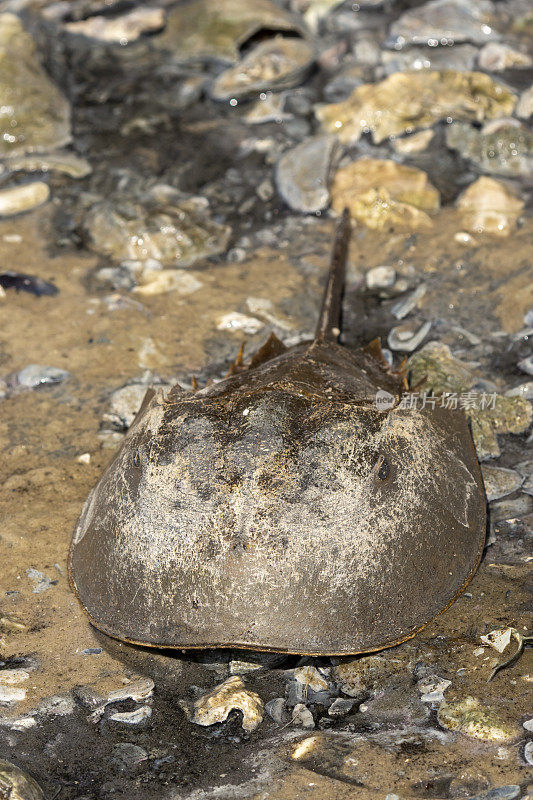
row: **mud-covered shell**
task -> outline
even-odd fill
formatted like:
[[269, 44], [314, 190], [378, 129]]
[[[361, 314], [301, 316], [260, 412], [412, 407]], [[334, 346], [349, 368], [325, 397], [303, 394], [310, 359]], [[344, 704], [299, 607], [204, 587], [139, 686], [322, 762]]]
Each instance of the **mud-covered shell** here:
[[462, 590], [477, 567], [485, 537], [485, 503], [480, 474], [463, 412], [440, 409], [378, 411], [373, 401], [377, 387], [394, 393], [394, 381], [367, 358], [332, 345], [311, 347], [307, 353], [281, 356], [254, 371], [195, 394], [172, 392], [167, 402], [157, 393], [146, 403], [120, 449], [88, 499], [74, 535], [70, 568], [72, 585], [94, 624], [109, 635], [138, 643], [177, 648], [236, 647], [313, 654], [347, 654], [380, 649], [406, 639], [446, 608]]

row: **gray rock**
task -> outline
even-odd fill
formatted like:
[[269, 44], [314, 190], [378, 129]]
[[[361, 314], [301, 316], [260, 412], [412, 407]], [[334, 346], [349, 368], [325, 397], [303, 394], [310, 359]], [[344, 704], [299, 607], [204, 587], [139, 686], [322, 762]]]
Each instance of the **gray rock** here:
[[494, 9], [493, 4], [487, 0], [478, 0], [474, 3], [469, 0], [431, 0], [421, 6], [406, 11], [390, 28], [391, 44], [398, 48], [408, 44], [450, 44], [460, 42], [468, 42], [482, 44], [499, 37], [492, 27]]
[[112, 762], [122, 771], [130, 772], [136, 769], [148, 760], [148, 753], [141, 747], [129, 742], [125, 742], [114, 745], [112, 755]]
[[306, 213], [314, 213], [323, 209], [328, 205], [330, 197], [328, 184], [331, 167], [338, 149], [335, 137], [331, 136], [317, 136], [303, 142], [292, 149], [284, 153], [278, 162], [275, 171], [275, 177], [276, 185], [281, 196], [292, 209]]
[[518, 362], [517, 366], [524, 372], [530, 375], [533, 375], [533, 356], [528, 356], [530, 357], [525, 358]]
[[523, 517], [533, 512], [533, 499], [529, 495], [524, 493], [519, 495], [516, 499], [510, 500], [504, 500], [496, 502], [491, 506], [490, 511], [491, 521], [495, 522], [505, 520]]
[[39, 365], [35, 364], [30, 364], [19, 372], [17, 376], [18, 383], [22, 386], [30, 388], [34, 388], [41, 385], [61, 383], [70, 377], [70, 372], [59, 368]]
[[426, 722], [430, 715], [430, 710], [420, 699], [415, 689], [410, 685], [385, 688], [373, 699], [366, 702], [359, 707], [359, 711], [363, 713], [365, 720], [377, 723], [386, 723], [416, 725]]
[[508, 397], [513, 397], [518, 396], [529, 400], [533, 399], [533, 381], [527, 381], [507, 391], [505, 394]]
[[173, 60], [181, 62], [190, 60], [199, 61], [206, 59], [214, 59], [218, 61], [237, 62], [239, 58], [239, 48], [255, 34], [262, 30], [291, 31], [298, 31], [300, 27], [295, 17], [270, 0], [249, 0], [245, 3], [240, 0], [192, 0], [191, 3], [173, 5], [168, 14], [164, 33], [154, 39], [154, 46], [170, 52]]
[[513, 800], [520, 795], [520, 786], [516, 785], [508, 785], [506, 786], [498, 787], [481, 794], [470, 797], [468, 800]]
[[353, 707], [356, 701], [338, 697], [333, 702], [329, 707], [328, 713], [331, 717], [338, 718], [344, 717], [349, 714]]
[[481, 468], [488, 502], [497, 500], [519, 489], [523, 482], [523, 478], [519, 473], [514, 470], [486, 465], [482, 465]]
[[10, 156], [61, 147], [71, 141], [70, 109], [66, 100], [49, 78], [38, 59], [35, 44], [32, 38], [24, 29], [18, 17], [10, 13], [0, 14], [0, 122], [0, 156]]
[[131, 425], [140, 407], [149, 387], [145, 384], [136, 383], [128, 385], [117, 390], [111, 395], [109, 411], [102, 416], [105, 422], [110, 424], [113, 430], [123, 431], [128, 429]]
[[522, 68], [531, 66], [533, 62], [529, 56], [506, 45], [498, 42], [490, 42], [483, 47], [478, 56], [478, 65], [483, 69], [489, 71], [502, 71], [514, 68]]
[[488, 122], [480, 131], [465, 122], [456, 121], [446, 128], [446, 142], [448, 147], [459, 152], [463, 157], [469, 160], [488, 173], [507, 176], [528, 175], [533, 167], [533, 134], [521, 123], [513, 119], [502, 119]]
[[268, 701], [265, 705], [265, 711], [278, 725], [286, 724], [290, 719], [287, 707], [284, 698], [276, 698]]
[[441, 48], [413, 47], [403, 51], [382, 51], [382, 61], [386, 74], [391, 74], [395, 72], [417, 69], [432, 69], [436, 70], [445, 69], [452, 69], [458, 71], [469, 71], [473, 69], [477, 55], [477, 48], [469, 44], [456, 45], [452, 48]]
[[347, 63], [325, 86], [323, 92], [324, 100], [331, 103], [346, 100], [351, 94], [354, 89], [366, 82], [365, 71], [364, 66], [357, 64]]

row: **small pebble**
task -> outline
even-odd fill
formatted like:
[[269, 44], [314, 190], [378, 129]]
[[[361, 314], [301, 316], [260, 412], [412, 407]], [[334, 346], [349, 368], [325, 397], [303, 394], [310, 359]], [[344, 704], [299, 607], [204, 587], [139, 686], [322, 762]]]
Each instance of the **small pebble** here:
[[108, 423], [111, 423], [113, 429], [119, 431], [127, 430], [131, 425], [136, 415], [140, 408], [149, 387], [145, 384], [135, 383], [123, 387], [117, 390], [111, 395], [109, 411], [103, 415], [103, 420]]
[[26, 690], [22, 688], [9, 686], [0, 686], [0, 705], [12, 705], [25, 699], [26, 695]]
[[396, 272], [393, 267], [385, 265], [373, 268], [367, 272], [365, 277], [366, 283], [368, 289], [388, 289], [393, 287], [396, 281]]
[[524, 750], [524, 757], [528, 764], [532, 765], [533, 767], [533, 741], [530, 741], [526, 743]]
[[328, 709], [328, 714], [332, 717], [338, 718], [339, 717], [343, 717], [350, 713], [356, 701], [340, 697], [335, 699]]
[[263, 202], [267, 202], [273, 198], [274, 194], [274, 186], [270, 180], [263, 180], [258, 186], [256, 190], [257, 195]]
[[312, 714], [305, 704], [300, 703], [293, 707], [292, 716], [292, 723], [298, 726], [306, 729], [310, 729], [315, 727], [314, 719]]
[[265, 705], [265, 711], [277, 724], [282, 725], [287, 721], [287, 710], [284, 698], [276, 698], [268, 701]]
[[4, 669], [0, 671], [0, 685], [16, 685], [25, 681], [29, 679], [30, 675], [26, 670], [22, 669]]
[[323, 209], [328, 205], [330, 197], [329, 188], [329, 175], [338, 147], [335, 137], [329, 136], [318, 136], [306, 140], [292, 149], [285, 152], [281, 157], [276, 167], [275, 178], [277, 188], [284, 201], [294, 210], [306, 213], [314, 213]]
[[77, 457], [76, 461], [81, 464], [87, 465], [90, 463], [91, 457], [90, 453], [83, 453]]
[[29, 388], [34, 388], [43, 385], [61, 383], [70, 377], [70, 373], [60, 368], [30, 364], [19, 372], [17, 376], [18, 383]]
[[0, 190], [0, 216], [11, 216], [31, 210], [43, 204], [49, 199], [50, 191], [48, 184], [38, 181], [37, 182], [29, 183]]
[[238, 312], [230, 312], [230, 313], [220, 316], [217, 321], [217, 329], [221, 330], [240, 331], [247, 334], [252, 335], [258, 332], [264, 327], [264, 323], [257, 319]]
[[141, 747], [129, 742], [121, 742], [113, 746], [113, 760], [119, 768], [126, 770], [131, 770], [146, 762], [149, 757], [147, 752]]
[[458, 231], [454, 236], [454, 240], [458, 243], [466, 245], [471, 245], [475, 244], [475, 240], [473, 236], [469, 233], [465, 231]]

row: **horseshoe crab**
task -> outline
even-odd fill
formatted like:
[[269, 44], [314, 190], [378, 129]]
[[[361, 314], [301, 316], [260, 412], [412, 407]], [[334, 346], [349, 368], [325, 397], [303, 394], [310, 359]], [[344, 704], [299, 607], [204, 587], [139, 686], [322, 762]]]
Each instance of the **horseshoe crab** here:
[[150, 389], [123, 443], [88, 498], [73, 536], [69, 568], [71, 585], [95, 626], [112, 637], [138, 644], [181, 649], [230, 647], [314, 655], [355, 654], [390, 647], [412, 636], [456, 599], [477, 569], [485, 539], [485, 503], [482, 480], [466, 419], [461, 411], [439, 408], [406, 409], [399, 406], [406, 380], [386, 366], [375, 343], [354, 352], [337, 343], [350, 225], [346, 211], [337, 233], [330, 272], [314, 341], [287, 349], [273, 334], [246, 367], [236, 364], [231, 375], [220, 382], [192, 392], [175, 385], [166, 396]]

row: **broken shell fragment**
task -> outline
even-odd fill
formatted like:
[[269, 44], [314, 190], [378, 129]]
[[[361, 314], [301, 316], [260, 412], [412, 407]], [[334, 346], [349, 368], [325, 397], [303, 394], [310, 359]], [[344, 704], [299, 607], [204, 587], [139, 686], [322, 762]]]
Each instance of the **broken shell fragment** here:
[[211, 99], [222, 101], [253, 95], [264, 90], [276, 90], [290, 88], [301, 82], [312, 65], [314, 58], [314, 51], [311, 45], [302, 39], [277, 36], [258, 45], [249, 52], [239, 64], [224, 71], [214, 82], [210, 90]]
[[123, 45], [138, 40], [141, 35], [159, 30], [163, 27], [165, 19], [163, 8], [138, 7], [113, 19], [103, 15], [96, 15], [79, 21], [67, 22], [64, 27], [70, 33], [75, 34], [105, 42], [117, 42]]
[[328, 682], [322, 675], [316, 667], [312, 666], [304, 666], [295, 669], [294, 674], [297, 681], [307, 687], [315, 691], [322, 691], [328, 689]]
[[405, 297], [395, 303], [391, 308], [391, 312], [396, 319], [400, 320], [407, 316], [412, 311], [419, 306], [420, 302], [426, 293], [426, 286], [422, 284], [415, 289], [415, 290]]
[[143, 296], [150, 296], [162, 294], [175, 291], [180, 295], [188, 295], [193, 293], [200, 289], [203, 284], [196, 278], [187, 271], [179, 269], [144, 269], [139, 278], [139, 285], [133, 288], [133, 292]]
[[444, 693], [451, 685], [451, 681], [440, 677], [436, 675], [432, 675], [417, 682], [418, 688], [420, 695], [421, 702], [438, 703], [444, 701]]
[[261, 723], [263, 716], [263, 704], [260, 697], [256, 693], [245, 688], [244, 682], [237, 676], [232, 676], [211, 691], [199, 698], [194, 704], [193, 712], [190, 718], [192, 722], [203, 726], [207, 726], [225, 721], [232, 710], [238, 710], [242, 712], [242, 726], [245, 731], [254, 731]]
[[[149, 678], [142, 678], [128, 684], [116, 690], [110, 692], [105, 700], [99, 704], [95, 711], [91, 713], [88, 719], [95, 723], [99, 721], [104, 714], [106, 708], [109, 704], [127, 700], [133, 700], [137, 702], [147, 701], [151, 698], [155, 684], [153, 680]], [[120, 722], [136, 723], [151, 715], [151, 709], [145, 705], [131, 712], [116, 712], [109, 717]], [[149, 708], [149, 713], [141, 709]]]
[[331, 192], [333, 209], [340, 214], [346, 206], [353, 217], [362, 222], [370, 228], [382, 230], [391, 225], [412, 229], [431, 226], [431, 221], [427, 212], [437, 211], [441, 202], [438, 191], [432, 185], [423, 171], [411, 166], [399, 164], [391, 160], [361, 158], [338, 170], [334, 178]]
[[34, 779], [29, 775], [10, 762], [0, 759], [0, 797], [10, 800], [43, 800], [44, 796], [42, 790]]
[[486, 742], [503, 743], [514, 741], [520, 734], [518, 726], [510, 720], [504, 719], [492, 708], [485, 706], [477, 699], [471, 696], [467, 696], [462, 700], [442, 703], [437, 713], [438, 721], [443, 727]]
[[231, 312], [220, 316], [217, 320], [217, 329], [221, 330], [236, 331], [245, 333], [251, 335], [258, 333], [265, 325], [255, 318], [243, 314], [239, 312]]
[[444, 118], [481, 121], [511, 114], [517, 97], [502, 85], [495, 82], [486, 74], [479, 72], [461, 72], [453, 70], [423, 70], [410, 72], [396, 72], [377, 84], [366, 84], [356, 87], [347, 100], [336, 104], [326, 105], [317, 108], [316, 115], [325, 131], [336, 133], [342, 143], [356, 143], [365, 132], [371, 131], [374, 143], [379, 143], [391, 136], [426, 128]]
[[25, 669], [2, 669], [0, 672], [0, 685], [16, 685], [29, 679], [30, 675]]
[[237, 62], [239, 55], [239, 48], [261, 30], [290, 31], [299, 31], [301, 27], [296, 18], [270, 0], [249, 0], [245, 3], [240, 0], [192, 0], [192, 2], [176, 5], [169, 11], [165, 31], [156, 39], [156, 47], [170, 51], [174, 60], [181, 62], [192, 59], [199, 60], [211, 58], [222, 61]]
[[408, 322], [400, 326], [395, 327], [389, 332], [388, 339], [388, 345], [393, 350], [401, 352], [412, 352], [420, 345], [431, 329], [431, 322], [428, 321], [418, 328], [414, 322]]
[[137, 709], [127, 712], [115, 712], [109, 716], [109, 720], [124, 724], [132, 725], [140, 723], [151, 717], [152, 711], [151, 707], [147, 705], [143, 705]]
[[476, 233], [488, 233], [503, 237], [508, 236], [516, 227], [517, 220], [524, 208], [524, 202], [519, 198], [502, 182], [486, 176], [482, 176], [468, 187], [459, 197], [456, 202], [456, 206], [460, 211], [463, 225], [469, 230]]
[[514, 629], [510, 627], [500, 628], [491, 631], [489, 634], [483, 635], [480, 638], [483, 643], [492, 647], [497, 650], [497, 652], [502, 653], [509, 646]]

